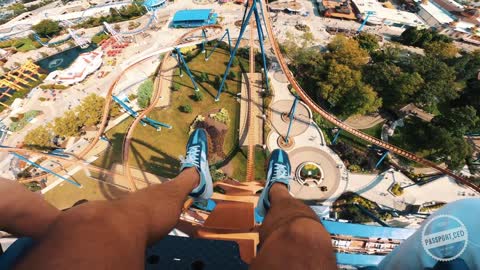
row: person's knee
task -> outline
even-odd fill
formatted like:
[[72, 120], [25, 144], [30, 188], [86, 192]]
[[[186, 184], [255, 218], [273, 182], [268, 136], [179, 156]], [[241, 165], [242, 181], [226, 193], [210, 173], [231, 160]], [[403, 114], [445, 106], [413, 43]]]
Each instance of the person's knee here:
[[116, 211], [112, 208], [113, 204], [109, 205], [103, 202], [90, 202], [75, 207], [68, 210], [64, 212], [60, 215], [59, 220], [63, 223], [67, 223], [84, 224], [82, 225], [104, 224], [109, 223], [121, 217], [121, 211]]

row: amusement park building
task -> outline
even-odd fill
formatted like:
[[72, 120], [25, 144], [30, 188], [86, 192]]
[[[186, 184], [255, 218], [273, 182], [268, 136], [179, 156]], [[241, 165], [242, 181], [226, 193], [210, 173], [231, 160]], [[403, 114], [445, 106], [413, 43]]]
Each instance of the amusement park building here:
[[181, 10], [175, 13], [172, 22], [172, 26], [175, 28], [188, 28], [197, 27], [215, 24], [217, 20], [218, 15], [211, 10], [213, 9], [193, 9], [191, 10]]
[[45, 81], [49, 83], [54, 83], [66, 85], [71, 85], [83, 81], [88, 75], [92, 73], [100, 67], [102, 63], [102, 59], [103, 51], [99, 50], [81, 54], [72, 64], [68, 69], [55, 71], [49, 74]]
[[405, 11], [401, 11], [396, 9], [387, 8], [382, 5], [383, 4], [376, 0], [352, 0], [352, 2], [354, 9], [362, 19], [365, 19], [367, 12], [374, 12], [374, 14], [370, 16], [368, 20], [368, 24], [379, 25], [386, 25], [398, 27], [402, 28], [411, 27], [421, 27], [425, 25], [420, 18], [416, 14]]

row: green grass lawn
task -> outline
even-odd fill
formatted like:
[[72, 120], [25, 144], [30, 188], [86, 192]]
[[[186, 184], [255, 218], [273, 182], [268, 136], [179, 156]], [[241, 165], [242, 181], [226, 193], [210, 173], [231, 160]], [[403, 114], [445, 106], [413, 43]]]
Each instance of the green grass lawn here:
[[16, 49], [21, 52], [25, 52], [39, 48], [37, 43], [37, 47], [36, 45], [36, 41], [34, 41], [28, 38], [21, 38], [23, 39], [19, 39], [19, 42], [23, 43], [23, 45], [17, 48]]
[[231, 177], [239, 181], [245, 181], [246, 174], [247, 158], [248, 151], [247, 148], [241, 148], [235, 155], [231, 161], [230, 162], [230, 166], [234, 167], [233, 168], [233, 171]]
[[[231, 161], [231, 165], [233, 168], [233, 174], [230, 176], [239, 181], [245, 181], [247, 161], [248, 149], [247, 147], [242, 147], [235, 155]], [[255, 180], [265, 180], [266, 174], [265, 168], [266, 164], [266, 160], [268, 157], [266, 152], [260, 147], [255, 147]]]
[[362, 129], [361, 131], [367, 134], [380, 139], [381, 138], [381, 134], [382, 130], [383, 122], [381, 123], [379, 123], [376, 125], [367, 129]]
[[86, 175], [83, 170], [70, 177], [71, 179], [81, 184], [81, 189], [75, 186], [66, 182], [61, 183], [53, 189], [45, 193], [44, 198], [52, 205], [59, 209], [63, 209], [71, 207], [78, 201], [84, 199], [91, 201], [98, 200], [108, 200], [118, 198], [128, 192], [126, 190], [102, 183], [91, 178]]
[[264, 151], [261, 147], [257, 147], [255, 150], [255, 179], [258, 180], [265, 180], [266, 176], [266, 161], [268, 157], [266, 151]]
[[[223, 75], [229, 55], [225, 50], [217, 49], [206, 63], [203, 54], [199, 54], [188, 63], [189, 67], [196, 79], [203, 97], [202, 101], [197, 102], [193, 100], [194, 90], [191, 80], [184, 72], [184, 77], [174, 76], [174, 82], [180, 84], [180, 89], [171, 93], [171, 104], [168, 108], [154, 110], [148, 116], [152, 119], [172, 125], [172, 129], [163, 128], [159, 133], [150, 126], [144, 126], [138, 125], [134, 132], [130, 154], [130, 165], [157, 175], [168, 177], [177, 176], [180, 164], [177, 156], [185, 154], [185, 146], [188, 140], [190, 126], [197, 115], [223, 108], [229, 110], [230, 122], [224, 143], [224, 153], [228, 154], [236, 147], [238, 139], [238, 133], [240, 105], [235, 99], [235, 95], [240, 92], [241, 80], [227, 80], [228, 90], [224, 91], [218, 103], [214, 101], [217, 91], [213, 84], [216, 75]], [[121, 161], [121, 149], [125, 131], [132, 120], [128, 119], [107, 133], [112, 142], [112, 147], [100, 158], [96, 162], [98, 166], [109, 167], [112, 163]], [[179, 110], [180, 106], [189, 104], [192, 108], [192, 113], [184, 113]], [[202, 72], [207, 72], [210, 82], [200, 82], [199, 77]], [[240, 66], [232, 67], [233, 72], [240, 78], [241, 71]], [[178, 69], [174, 72], [178, 76]]]
[[111, 143], [111, 146], [107, 148], [105, 152], [96, 160], [92, 163], [95, 165], [104, 168], [109, 168], [115, 163], [122, 163], [122, 146], [125, 135], [128, 128], [133, 121], [133, 117], [129, 117], [116, 126], [109, 130], [106, 134], [107, 137]]

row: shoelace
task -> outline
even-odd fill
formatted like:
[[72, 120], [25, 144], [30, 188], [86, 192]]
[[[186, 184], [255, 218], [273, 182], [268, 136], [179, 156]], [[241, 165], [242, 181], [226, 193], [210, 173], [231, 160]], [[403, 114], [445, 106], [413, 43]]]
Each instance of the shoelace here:
[[288, 175], [287, 167], [284, 165], [279, 163], [275, 163], [277, 164], [274, 164], [274, 173], [273, 178], [280, 180], [280, 179], [285, 180], [287, 180], [291, 178], [289, 174]]
[[197, 154], [200, 152], [200, 146], [196, 145], [194, 146], [192, 146], [187, 150], [187, 154], [185, 158], [182, 157], [184, 156], [180, 156], [180, 160], [181, 164], [190, 164], [195, 166], [198, 167], [200, 166], [200, 155]]

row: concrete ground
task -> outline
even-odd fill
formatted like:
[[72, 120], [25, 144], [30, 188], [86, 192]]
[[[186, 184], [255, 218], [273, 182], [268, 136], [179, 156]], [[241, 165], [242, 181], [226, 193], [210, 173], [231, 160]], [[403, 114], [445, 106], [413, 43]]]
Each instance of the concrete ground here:
[[319, 187], [314, 187], [304, 186], [295, 180], [290, 180], [290, 191], [296, 198], [306, 200], [323, 200], [328, 198], [335, 193], [339, 186], [340, 172], [336, 166], [336, 162], [330, 157], [329, 153], [314, 147], [299, 147], [289, 152], [289, 157], [291, 161], [292, 168], [298, 168], [299, 165], [307, 161], [314, 162], [322, 168], [325, 175], [323, 180], [320, 184], [320, 186], [326, 186], [328, 191], [322, 192]]
[[[283, 113], [288, 115], [291, 110], [294, 101], [286, 100], [280, 100], [270, 105], [270, 121], [274, 130], [282, 136], [286, 136], [290, 124], [290, 120], [281, 118]], [[309, 110], [303, 102], [299, 102], [297, 105], [290, 131], [290, 136], [295, 136], [299, 135], [303, 133], [309, 128], [311, 115]]]
[[373, 114], [375, 115], [355, 115], [350, 117], [345, 120], [345, 123], [352, 127], [356, 129], [367, 129], [374, 126], [378, 124], [387, 121], [378, 114]]

